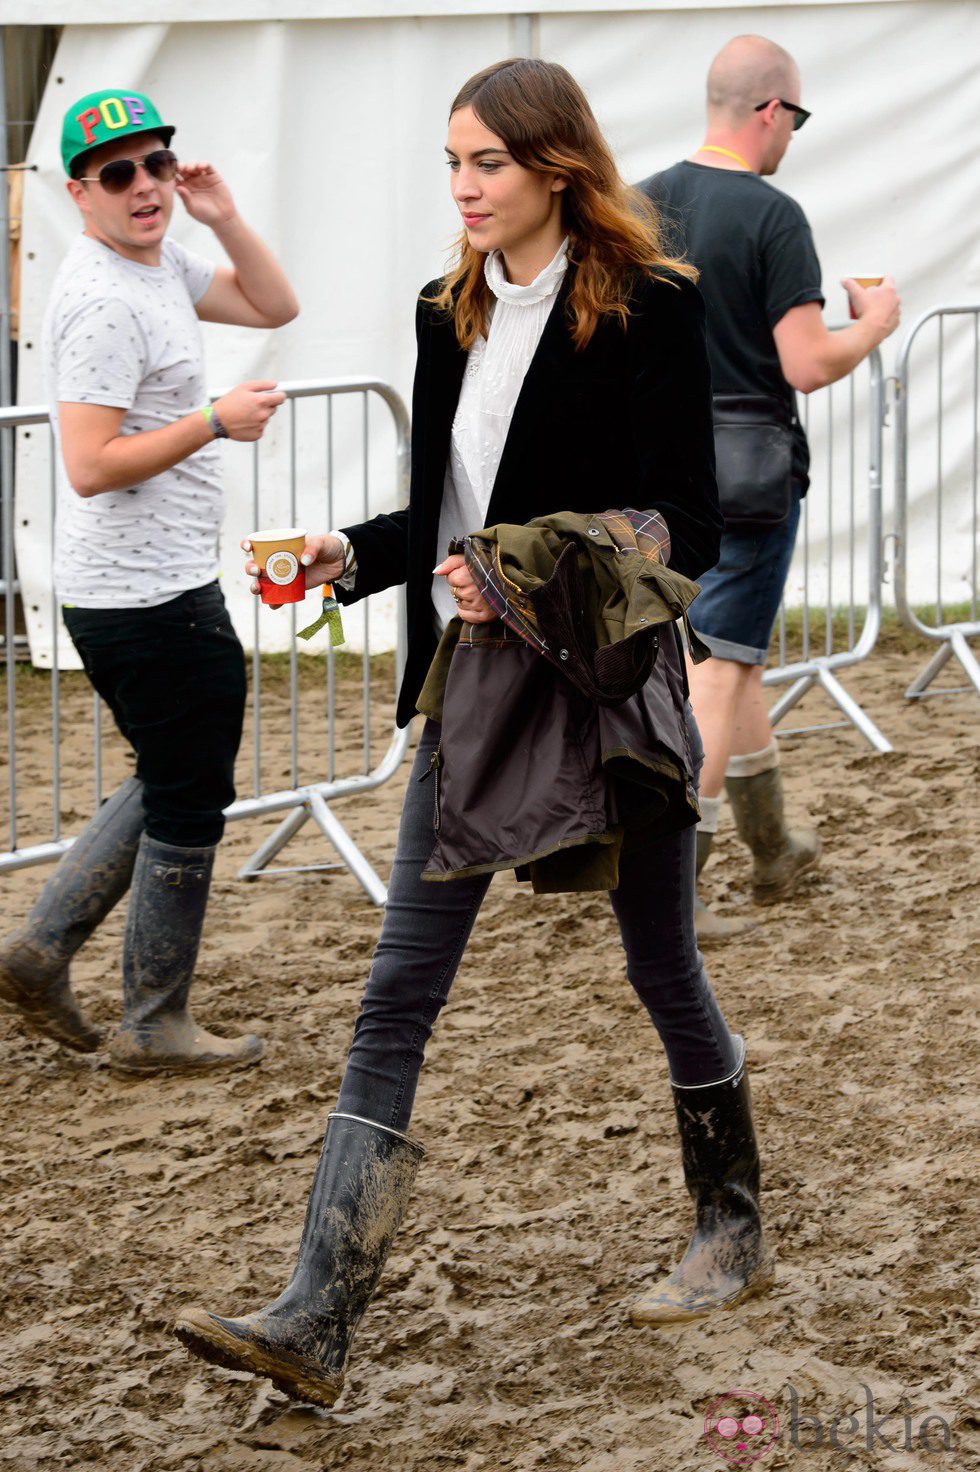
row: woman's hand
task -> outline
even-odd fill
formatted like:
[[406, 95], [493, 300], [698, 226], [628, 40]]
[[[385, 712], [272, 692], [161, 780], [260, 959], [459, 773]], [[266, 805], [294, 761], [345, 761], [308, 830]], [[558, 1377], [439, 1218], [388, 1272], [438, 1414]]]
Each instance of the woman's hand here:
[[497, 616], [479, 594], [477, 587], [462, 555], [454, 554], [449, 556], [432, 570], [435, 575], [445, 576], [456, 604], [458, 614], [466, 623], [477, 624], [490, 622]]
[[[327, 535], [315, 535], [307, 537], [300, 561], [306, 570], [306, 588], [310, 589], [336, 580], [341, 577], [345, 569], [345, 551], [343, 543], [337, 538]], [[254, 594], [260, 593], [260, 585], [258, 580], [259, 568], [251, 559], [246, 558], [245, 572], [253, 579], [249, 590]], [[252, 552], [252, 543], [246, 539], [240, 545], [246, 553]]]

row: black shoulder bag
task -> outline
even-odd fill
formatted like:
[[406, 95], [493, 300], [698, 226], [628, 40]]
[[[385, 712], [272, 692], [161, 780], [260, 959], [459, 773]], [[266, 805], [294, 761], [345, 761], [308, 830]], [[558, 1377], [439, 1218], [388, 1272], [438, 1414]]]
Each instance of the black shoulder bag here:
[[787, 519], [792, 505], [792, 462], [793, 446], [792, 417], [785, 403], [773, 395], [713, 395], [713, 407], [716, 471], [720, 508], [727, 527], [738, 529], [775, 527]]

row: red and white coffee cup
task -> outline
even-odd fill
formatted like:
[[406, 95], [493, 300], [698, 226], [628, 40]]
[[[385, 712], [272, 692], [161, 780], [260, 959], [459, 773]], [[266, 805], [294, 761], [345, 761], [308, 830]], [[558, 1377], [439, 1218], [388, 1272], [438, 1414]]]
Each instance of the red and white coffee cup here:
[[258, 577], [261, 600], [264, 604], [274, 607], [303, 601], [306, 593], [305, 569], [301, 561], [306, 539], [306, 531], [295, 527], [266, 529], [250, 533], [247, 539], [251, 545], [252, 558], [259, 569]]

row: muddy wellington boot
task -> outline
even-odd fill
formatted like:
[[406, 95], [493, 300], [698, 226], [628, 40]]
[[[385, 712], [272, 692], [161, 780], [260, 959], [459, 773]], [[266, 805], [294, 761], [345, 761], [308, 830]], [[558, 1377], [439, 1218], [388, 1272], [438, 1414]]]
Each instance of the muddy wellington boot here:
[[[694, 903], [696, 940], [699, 946], [704, 949], [721, 944], [741, 936], [757, 928], [752, 920], [722, 916], [711, 909], [696, 890]], [[698, 881], [710, 854], [715, 834], [699, 826], [696, 835], [697, 864], [696, 873]]]
[[726, 788], [731, 804], [739, 836], [753, 855], [752, 893], [757, 904], [771, 903], [792, 891], [800, 874], [817, 861], [821, 846], [819, 838], [813, 831], [790, 831], [785, 821], [778, 749], [774, 741], [765, 751], [731, 758], [726, 774]]
[[72, 991], [69, 976], [69, 961], [129, 888], [143, 824], [142, 783], [131, 777], [104, 803], [47, 880], [25, 924], [0, 942], [0, 998], [20, 1012], [23, 1021], [31, 1028], [79, 1052], [93, 1052], [99, 1047], [104, 1033], [83, 1014]]
[[264, 1044], [252, 1034], [226, 1040], [197, 1026], [187, 1004], [198, 952], [215, 856], [215, 847], [182, 848], [142, 835], [134, 871], [123, 949], [123, 1019], [109, 1043], [110, 1068], [125, 1074], [182, 1073], [240, 1067], [259, 1061]]
[[331, 1113], [308, 1205], [296, 1267], [286, 1289], [267, 1307], [240, 1318], [225, 1318], [198, 1308], [180, 1313], [173, 1327], [177, 1337], [192, 1353], [223, 1367], [263, 1375], [288, 1397], [326, 1407], [332, 1406], [343, 1389], [345, 1367], [355, 1330], [373, 1293], [407, 1205], [424, 1150], [402, 1133], [346, 1113]]
[[696, 1225], [683, 1259], [666, 1279], [631, 1306], [630, 1317], [635, 1325], [685, 1322], [768, 1291], [774, 1280], [774, 1262], [764, 1237], [759, 1210], [759, 1157], [752, 1119], [743, 1039], [735, 1037], [741, 1060], [735, 1072], [725, 1080], [702, 1086], [672, 1088], [681, 1142], [685, 1182], [696, 1209]]

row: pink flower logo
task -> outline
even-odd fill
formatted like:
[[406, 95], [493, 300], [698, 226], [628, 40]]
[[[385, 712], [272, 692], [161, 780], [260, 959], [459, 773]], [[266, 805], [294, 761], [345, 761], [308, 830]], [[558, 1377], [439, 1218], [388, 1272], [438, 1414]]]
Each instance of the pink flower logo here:
[[735, 1390], [723, 1394], [714, 1401], [706, 1413], [704, 1424], [704, 1436], [711, 1447], [734, 1467], [748, 1467], [772, 1448], [779, 1436], [779, 1422], [775, 1407], [755, 1392], [746, 1390]]

